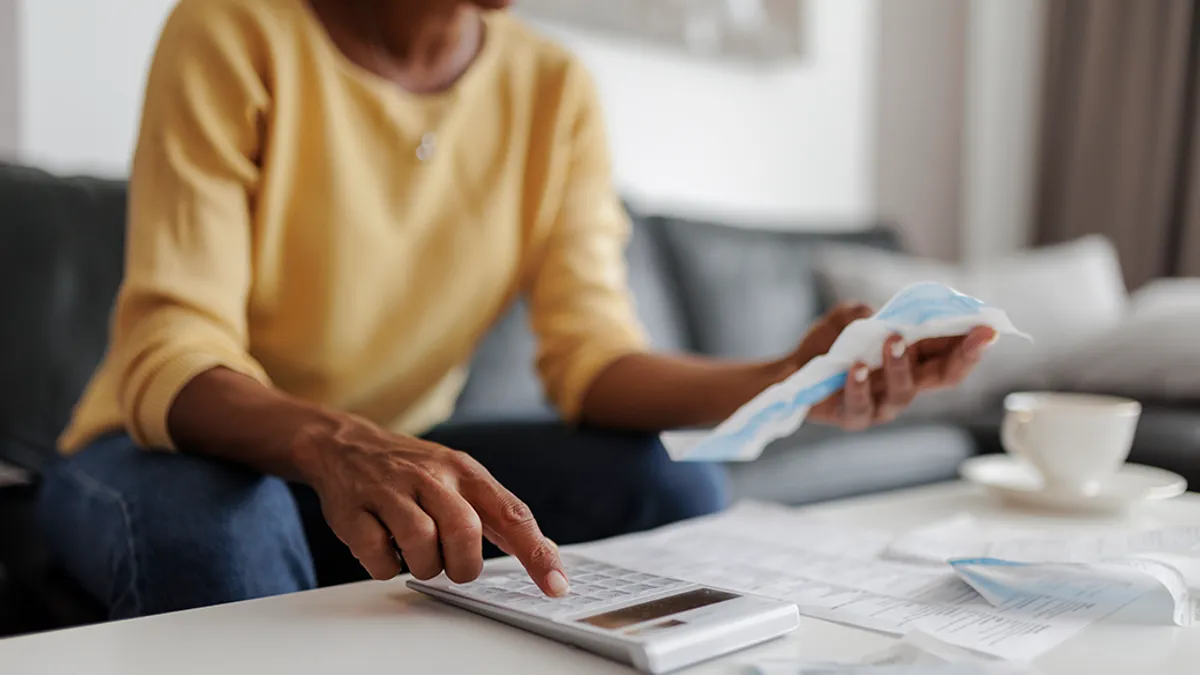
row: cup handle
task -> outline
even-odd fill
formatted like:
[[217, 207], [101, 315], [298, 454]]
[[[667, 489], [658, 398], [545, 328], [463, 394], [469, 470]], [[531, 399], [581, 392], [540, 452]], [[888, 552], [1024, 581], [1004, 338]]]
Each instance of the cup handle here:
[[1002, 444], [1006, 450], [1027, 460], [1030, 460], [1025, 437], [1025, 425], [1030, 419], [1030, 415], [1024, 412], [1010, 412], [1005, 418], [1002, 424], [1001, 435]]

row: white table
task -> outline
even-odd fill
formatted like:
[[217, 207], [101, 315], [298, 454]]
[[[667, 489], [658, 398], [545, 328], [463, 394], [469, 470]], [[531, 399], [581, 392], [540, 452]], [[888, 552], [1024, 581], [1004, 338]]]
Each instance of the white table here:
[[[248, 602], [0, 641], [0, 673], [75, 675], [259, 674], [314, 675], [318, 673], [487, 673], [491, 675], [535, 673], [630, 673], [626, 668], [591, 655], [443, 605], [407, 590], [402, 579], [384, 583], [370, 582]], [[1143, 621], [1136, 602], [1043, 656], [1035, 663], [1045, 675], [1066, 674], [1195, 673], [1200, 666], [1200, 628], [1180, 628]], [[810, 507], [809, 512], [826, 522], [903, 530], [965, 511], [1019, 521], [1038, 516], [1007, 511], [974, 488], [961, 484], [948, 484]], [[760, 656], [852, 661], [890, 645], [895, 638], [806, 618], [799, 630], [787, 637], [692, 669], [687, 673], [739, 673], [747, 662]], [[1148, 505], [1122, 519], [1148, 525], [1200, 523], [1200, 495], [1191, 493], [1172, 501]]]

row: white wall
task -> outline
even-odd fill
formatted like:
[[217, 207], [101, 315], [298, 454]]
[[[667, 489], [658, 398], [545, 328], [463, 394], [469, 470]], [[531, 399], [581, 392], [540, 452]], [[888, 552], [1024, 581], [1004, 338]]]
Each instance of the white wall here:
[[119, 174], [125, 173], [133, 145], [141, 105], [143, 82], [155, 40], [173, 0], [21, 0], [20, 20], [22, 38], [21, 159], [63, 171], [91, 171]]
[[767, 224], [799, 218], [818, 226], [856, 226], [875, 214], [873, 177], [875, 84], [878, 0], [811, 0], [806, 3], [808, 52], [802, 61], [779, 66], [715, 64], [634, 43], [601, 38], [577, 32], [553, 31], [590, 65], [605, 102], [615, 156], [617, 178], [628, 194], [651, 208], [675, 213], [722, 216]]
[[1040, 101], [1045, 0], [972, 0], [968, 32], [968, 63], [966, 83], [965, 210], [963, 215], [962, 256], [970, 261], [991, 258], [1014, 252], [1029, 243], [1034, 211], [1036, 157], [1038, 137], [1037, 111]]
[[1042, 60], [1041, 39], [1045, 0], [885, 0], [881, 6], [876, 157], [877, 204], [881, 215], [901, 224], [909, 246], [919, 254], [942, 258], [976, 260], [1008, 254], [1028, 244], [1036, 168], [1037, 116]]
[[907, 248], [919, 255], [951, 260], [959, 257], [963, 206], [962, 187], [966, 34], [969, 5], [961, 0], [883, 0], [879, 49], [877, 137], [875, 161], [877, 200], [880, 216], [901, 226]]
[[[554, 32], [580, 53], [595, 73], [609, 119], [618, 181], [640, 205], [683, 213], [772, 221], [800, 218], [822, 225], [855, 224], [875, 212], [872, 165], [876, 13], [878, 0], [808, 0], [810, 52], [804, 61], [786, 67], [767, 69], [697, 62], [672, 52], [577, 32]], [[134, 141], [144, 75], [157, 33], [174, 0], [22, 0], [23, 88], [21, 93], [22, 159], [60, 170], [124, 173]]]
[[17, 151], [17, 140], [19, 136], [18, 108], [19, 70], [18, 57], [20, 49], [18, 39], [17, 0], [0, 0], [0, 159], [16, 157]]

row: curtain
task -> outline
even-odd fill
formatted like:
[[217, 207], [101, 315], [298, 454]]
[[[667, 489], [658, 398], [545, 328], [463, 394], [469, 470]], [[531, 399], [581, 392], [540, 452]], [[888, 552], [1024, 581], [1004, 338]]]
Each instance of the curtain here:
[[1097, 232], [1106, 236], [1116, 245], [1129, 287], [1134, 288], [1158, 276], [1200, 276], [1200, 122], [1197, 98], [1200, 94], [1200, 11], [1195, 0], [1047, 0], [1045, 75], [1043, 81], [1035, 244], [1050, 244]]

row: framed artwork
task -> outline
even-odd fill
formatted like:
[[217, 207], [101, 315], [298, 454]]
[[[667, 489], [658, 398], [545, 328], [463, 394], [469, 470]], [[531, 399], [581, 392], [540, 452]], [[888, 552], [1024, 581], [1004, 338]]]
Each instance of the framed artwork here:
[[517, 0], [516, 9], [530, 18], [672, 46], [700, 55], [713, 56], [731, 56], [765, 60], [793, 58], [802, 54], [804, 0]]

